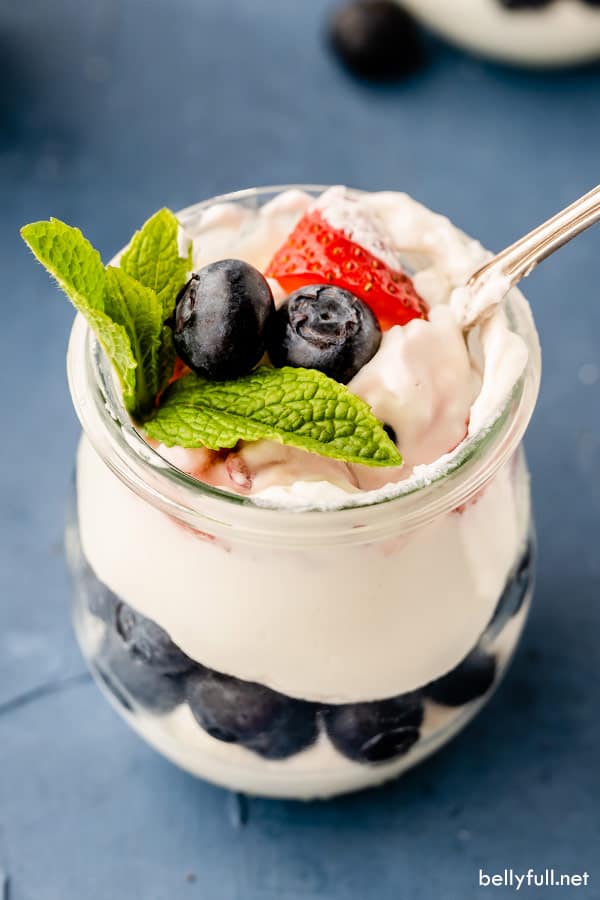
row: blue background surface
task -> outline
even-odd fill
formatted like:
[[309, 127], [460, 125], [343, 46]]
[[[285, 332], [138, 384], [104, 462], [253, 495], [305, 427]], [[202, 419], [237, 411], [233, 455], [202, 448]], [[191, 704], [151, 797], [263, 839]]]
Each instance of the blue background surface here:
[[[0, 3], [0, 352], [2, 422], [0, 485], [0, 863], [13, 900], [286, 900], [390, 898], [462, 900], [487, 895], [476, 887], [477, 872], [534, 867], [591, 872], [591, 885], [575, 895], [600, 898], [599, 640], [600, 600], [600, 232], [589, 232], [540, 269], [527, 286], [541, 333], [545, 366], [541, 399], [527, 438], [539, 527], [540, 567], [535, 609], [513, 668], [499, 693], [479, 718], [448, 748], [391, 787], [323, 804], [301, 804], [253, 799], [246, 802], [182, 773], [151, 751], [119, 720], [87, 677], [69, 623], [61, 540], [63, 511], [78, 430], [65, 385], [64, 356], [72, 314], [18, 240], [18, 225], [51, 214], [79, 225], [108, 258], [153, 210], [164, 204], [176, 208], [221, 191], [258, 184], [305, 181], [407, 190], [498, 249], [600, 180], [600, 69], [553, 74], [518, 73], [482, 63], [434, 43], [431, 66], [403, 85], [375, 88], [353, 81], [328, 56], [321, 39], [326, 0], [96, 0], [30, 0]], [[546, 897], [548, 892], [530, 889], [528, 897]], [[513, 895], [496, 887], [493, 897]]]

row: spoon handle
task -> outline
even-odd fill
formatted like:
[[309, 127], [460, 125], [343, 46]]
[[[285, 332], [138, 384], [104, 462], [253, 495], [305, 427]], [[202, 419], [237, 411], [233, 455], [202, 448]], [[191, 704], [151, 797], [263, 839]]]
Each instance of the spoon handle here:
[[465, 301], [462, 317], [463, 326], [468, 330], [488, 315], [501, 301], [508, 290], [529, 274], [535, 266], [589, 227], [600, 221], [600, 184], [591, 191], [501, 252], [474, 273], [467, 283], [469, 299]]

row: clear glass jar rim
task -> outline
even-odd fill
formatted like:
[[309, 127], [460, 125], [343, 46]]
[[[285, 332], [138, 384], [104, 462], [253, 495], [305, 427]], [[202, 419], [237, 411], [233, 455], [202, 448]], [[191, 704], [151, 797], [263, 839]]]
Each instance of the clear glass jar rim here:
[[[324, 539], [348, 542], [362, 542], [412, 530], [465, 503], [486, 485], [519, 445], [534, 409], [539, 389], [541, 362], [536, 331], [527, 301], [518, 290], [512, 290], [508, 298], [515, 329], [526, 341], [530, 353], [527, 367], [497, 423], [468, 438], [454, 467], [431, 483], [424, 483], [408, 493], [360, 504], [356, 495], [349, 495], [349, 504], [339, 509], [296, 510], [258, 505], [251, 497], [244, 497], [210, 486], [179, 470], [150, 447], [131, 422], [122, 405], [113, 373], [82, 316], [76, 317], [70, 338], [67, 363], [69, 383], [74, 404], [83, 429], [97, 453], [118, 478], [149, 503], [197, 530], [226, 535], [235, 529], [236, 539], [244, 532], [254, 542], [261, 538], [270, 543], [286, 542], [293, 538], [316, 544]], [[318, 194], [329, 186], [292, 184], [249, 189], [216, 196], [183, 209], [176, 214], [183, 225], [200, 211], [219, 203], [265, 198], [293, 189]]]

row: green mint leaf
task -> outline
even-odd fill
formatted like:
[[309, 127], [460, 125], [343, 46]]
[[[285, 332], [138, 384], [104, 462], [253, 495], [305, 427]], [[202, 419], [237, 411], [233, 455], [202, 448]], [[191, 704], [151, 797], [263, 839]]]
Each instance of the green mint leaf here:
[[70, 226], [52, 217], [49, 221], [41, 221], [24, 226], [21, 230], [21, 235], [36, 257], [56, 280], [78, 310], [84, 314], [90, 309], [104, 311], [105, 282], [105, 271], [100, 255], [78, 229]]
[[263, 366], [250, 375], [233, 381], [210, 382], [192, 374], [179, 379], [166, 392], [156, 413], [144, 426], [148, 436], [168, 446], [176, 445], [190, 448], [202, 446], [215, 450], [233, 447], [239, 441], [271, 440], [340, 460], [372, 466], [397, 466], [403, 462], [399, 452], [365, 402], [342, 385], [315, 370], [288, 367], [279, 369]]
[[127, 249], [120, 258], [120, 266], [127, 274], [156, 293], [161, 301], [164, 320], [168, 319], [173, 312], [177, 295], [184, 284], [191, 266], [191, 245], [187, 260], [179, 256], [178, 241], [179, 224], [174, 214], [169, 209], [161, 209], [151, 217], [133, 237]]
[[138, 388], [137, 383], [138, 369], [127, 331], [123, 326], [113, 321], [104, 313], [97, 310], [91, 310], [84, 314], [92, 330], [95, 334], [117, 373], [122, 390], [124, 405], [133, 417], [138, 415], [138, 403], [137, 398]]
[[124, 328], [129, 338], [134, 357], [137, 363], [136, 376], [136, 417], [141, 418], [153, 410], [155, 398], [161, 388], [164, 374], [161, 351], [163, 338], [163, 313], [162, 306], [155, 292], [134, 280], [121, 269], [108, 266], [106, 270], [106, 282], [107, 288], [105, 302], [106, 312], [110, 319]]
[[21, 230], [21, 235], [36, 257], [56, 280], [76, 308], [87, 320], [114, 366], [122, 386], [124, 402], [128, 410], [134, 410], [136, 403], [136, 373], [137, 365], [128, 333], [122, 323], [115, 322], [105, 309], [106, 291], [106, 272], [99, 254], [82, 234], [80, 230], [67, 225], [59, 220], [53, 218], [48, 221], [37, 222], [24, 226]]
[[125, 407], [133, 418], [141, 420], [153, 411], [156, 396], [165, 387], [172, 373], [175, 357], [171, 332], [164, 324], [164, 304], [152, 289], [136, 281], [121, 269], [103, 266], [100, 256], [79, 230], [56, 219], [25, 225], [20, 233], [36, 257], [57, 281], [75, 307], [86, 319], [116, 370], [122, 389]]

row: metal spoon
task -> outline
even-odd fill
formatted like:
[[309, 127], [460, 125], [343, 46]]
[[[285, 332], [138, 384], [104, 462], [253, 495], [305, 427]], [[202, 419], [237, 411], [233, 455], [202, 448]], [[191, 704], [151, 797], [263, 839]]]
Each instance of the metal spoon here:
[[469, 330], [487, 318], [501, 302], [507, 292], [523, 278], [529, 275], [535, 266], [589, 227], [600, 221], [600, 184], [597, 187], [498, 254], [473, 274], [464, 288], [458, 289], [453, 304], [465, 331]]

